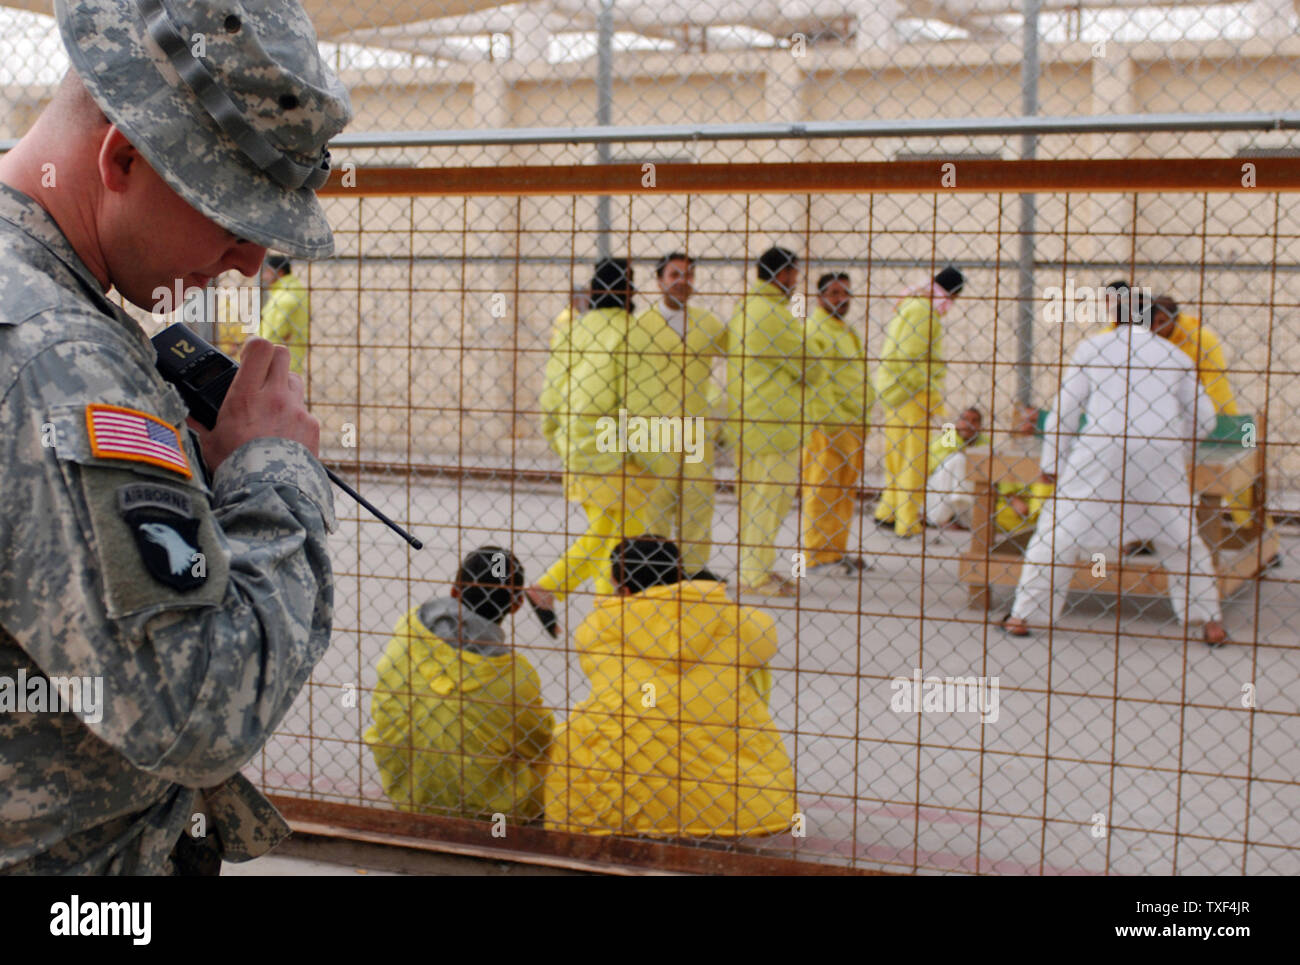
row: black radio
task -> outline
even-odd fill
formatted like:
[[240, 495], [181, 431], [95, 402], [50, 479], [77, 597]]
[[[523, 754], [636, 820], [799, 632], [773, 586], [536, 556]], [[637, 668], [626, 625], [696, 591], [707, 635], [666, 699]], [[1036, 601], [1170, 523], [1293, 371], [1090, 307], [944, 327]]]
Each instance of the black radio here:
[[[177, 388], [192, 416], [208, 430], [214, 427], [222, 404], [239, 367], [237, 363], [189, 329], [182, 323], [174, 323], [150, 339], [157, 353], [156, 367], [164, 379]], [[416, 549], [422, 548], [422, 543], [396, 524], [337, 476], [332, 470], [325, 469], [330, 480]]]
[[157, 367], [163, 378], [178, 389], [193, 418], [209, 430], [214, 427], [222, 402], [238, 370], [238, 364], [192, 332], [183, 323], [175, 323], [151, 338], [157, 353]]

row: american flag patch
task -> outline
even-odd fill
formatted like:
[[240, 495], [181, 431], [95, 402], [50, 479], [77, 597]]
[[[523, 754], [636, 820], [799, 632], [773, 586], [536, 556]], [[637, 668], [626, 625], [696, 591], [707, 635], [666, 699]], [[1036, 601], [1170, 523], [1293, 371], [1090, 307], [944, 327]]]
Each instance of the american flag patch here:
[[175, 471], [190, 479], [192, 474], [177, 429], [150, 414], [127, 408], [104, 404], [91, 404], [86, 407], [86, 423], [93, 456], [100, 458], [143, 462]]

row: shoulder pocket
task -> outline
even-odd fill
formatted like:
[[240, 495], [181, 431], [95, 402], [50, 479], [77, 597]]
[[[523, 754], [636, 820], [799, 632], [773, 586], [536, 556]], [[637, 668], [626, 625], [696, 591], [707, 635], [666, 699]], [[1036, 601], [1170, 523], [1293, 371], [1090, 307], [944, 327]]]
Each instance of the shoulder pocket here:
[[171, 608], [216, 605], [224, 598], [230, 562], [212, 515], [207, 489], [182, 423], [170, 424], [146, 412], [118, 406], [62, 405], [51, 407], [42, 430], [42, 443], [53, 450], [77, 511], [84, 536], [99, 564], [97, 577], [102, 586], [106, 615], [114, 619]]

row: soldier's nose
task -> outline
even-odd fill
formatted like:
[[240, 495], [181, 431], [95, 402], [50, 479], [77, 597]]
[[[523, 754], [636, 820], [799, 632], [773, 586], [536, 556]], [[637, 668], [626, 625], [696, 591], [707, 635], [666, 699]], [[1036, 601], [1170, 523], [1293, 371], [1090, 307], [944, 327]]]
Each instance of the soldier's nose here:
[[237, 244], [229, 250], [223, 260], [223, 268], [227, 270], [232, 269], [238, 270], [242, 275], [250, 277], [256, 275], [260, 270], [267, 252], [267, 248], [250, 242], [243, 242]]

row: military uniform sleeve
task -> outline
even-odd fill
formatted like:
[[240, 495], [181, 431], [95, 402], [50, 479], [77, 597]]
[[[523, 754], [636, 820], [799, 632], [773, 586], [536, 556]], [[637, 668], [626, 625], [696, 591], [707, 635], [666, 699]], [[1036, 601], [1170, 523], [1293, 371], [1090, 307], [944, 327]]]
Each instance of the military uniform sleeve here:
[[[208, 490], [183, 427], [184, 408], [178, 396], [137, 359], [111, 346], [81, 341], [55, 344], [33, 359], [0, 401], [0, 423], [13, 428], [0, 443], [0, 492], [10, 504], [0, 516], [0, 553], [9, 565], [0, 575], [0, 623], [47, 676], [76, 676], [102, 679], [102, 713], [78, 715], [94, 734], [141, 770], [190, 787], [210, 787], [232, 777], [272, 734], [327, 646], [332, 618], [332, 575], [326, 548], [327, 530], [335, 525], [329, 483], [319, 463], [301, 443], [264, 438], [245, 444], [220, 465]], [[145, 443], [114, 435], [122, 425], [137, 427]], [[132, 444], [152, 456], [132, 455]]]

